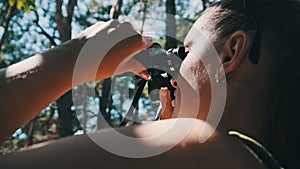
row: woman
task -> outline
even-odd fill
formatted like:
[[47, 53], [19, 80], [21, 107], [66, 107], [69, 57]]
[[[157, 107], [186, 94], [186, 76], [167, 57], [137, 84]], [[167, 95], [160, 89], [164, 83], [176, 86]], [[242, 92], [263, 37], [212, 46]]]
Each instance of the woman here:
[[[299, 14], [300, 4], [296, 1], [282, 1], [262, 2], [249, 6], [248, 2], [233, 0], [220, 2], [207, 9], [197, 21], [187, 36], [185, 43], [189, 53], [183, 63], [178, 81], [178, 85], [182, 96], [186, 92], [191, 92], [197, 91], [201, 97], [199, 101], [200, 106], [196, 112], [180, 112], [176, 110], [185, 110], [184, 97], [175, 102], [175, 112], [178, 119], [164, 120], [140, 126], [120, 128], [119, 132], [134, 137], [142, 138], [155, 136], [159, 133], [167, 133], [168, 137], [163, 137], [157, 142], [148, 142], [141, 140], [131, 148], [138, 153], [137, 147], [145, 147], [157, 150], [164, 149], [174, 143], [177, 133], [168, 129], [170, 125], [180, 132], [180, 128], [184, 128], [186, 124], [193, 124], [181, 141], [168, 151], [151, 157], [138, 159], [117, 156], [99, 148], [88, 139], [86, 135], [68, 138], [40, 148], [8, 155], [0, 157], [0, 168], [30, 167], [37, 168], [41, 163], [50, 162], [45, 168], [60, 167], [78, 168], [80, 167], [105, 165], [112, 169], [121, 166], [130, 167], [134, 165], [146, 168], [181, 168], [185, 167], [196, 168], [279, 168], [277, 162], [268, 155], [262, 155], [264, 150], [253, 141], [232, 131], [243, 133], [255, 139], [266, 147], [274, 156], [281, 165], [287, 168], [293, 168], [297, 166], [291, 152], [296, 145], [291, 135], [296, 133], [291, 127], [296, 116], [297, 110], [296, 96], [299, 91], [296, 86], [299, 79], [297, 48], [297, 42], [300, 36], [298, 30], [300, 26]], [[212, 84], [208, 76], [210, 72], [206, 71], [202, 60], [209, 53], [207, 45], [202, 38], [206, 38], [213, 44], [219, 56], [226, 75], [227, 89], [226, 104], [222, 118], [218, 127], [205, 143], [199, 144], [200, 131], [208, 124], [204, 120], [209, 114]], [[45, 93], [42, 103], [30, 107], [34, 108], [38, 105], [40, 109], [70, 88], [70, 78], [72, 73], [70, 70], [59, 76], [54, 72], [50, 71], [40, 75], [35, 79], [28, 80], [28, 84], [24, 87], [31, 89], [32, 81], [53, 77], [63, 82], [60, 87], [53, 85], [50, 93]], [[135, 50], [119, 55], [114, 47], [104, 58], [108, 62], [117, 58], [130, 55], [148, 47], [151, 43], [141, 43], [141, 36], [121, 41], [117, 47], [125, 49], [127, 44], [137, 44]], [[77, 46], [79, 50], [82, 44], [71, 42], [43, 54], [46, 62], [37, 62], [43, 65], [52, 64], [58, 62], [55, 56], [61, 55], [60, 50], [69, 52]], [[118, 142], [113, 136], [113, 130], [107, 130], [92, 135], [93, 139], [101, 139], [107, 142]], [[97, 78], [101, 79], [112, 75], [115, 67], [108, 67], [101, 63]], [[12, 74], [22, 78], [23, 72], [14, 72], [20, 69], [7, 68], [6, 74]], [[225, 79], [218, 72], [215, 79], [216, 83], [225, 84]], [[2, 128], [11, 133], [11, 123], [1, 124]], [[102, 28], [96, 30], [98, 37], [107, 36], [104, 32]], [[5, 86], [7, 90], [16, 89], [23, 81], [18, 84]], [[16, 127], [29, 119], [19, 115], [20, 120]], [[207, 127], [201, 136], [209, 134], [208, 130], [214, 130], [214, 127]], [[78, 55], [79, 51], [71, 51], [75, 52], [64, 58], [71, 58]], [[94, 77], [83, 77], [77, 83], [92, 79]], [[40, 70], [30, 69], [33, 78]], [[39, 110], [27, 109], [31, 116]], [[198, 120], [190, 123], [193, 119], [184, 117], [195, 117], [195, 113]], [[192, 84], [188, 81], [191, 76], [196, 82]], [[6, 93], [2, 98], [6, 99], [10, 94]], [[85, 32], [89, 38], [91, 30]], [[7, 79], [2, 72], [2, 79]], [[126, 148], [125, 144], [118, 149]], [[149, 75], [144, 74], [145, 79]], [[24, 79], [30, 79], [27, 75]], [[74, 65], [70, 64], [71, 70]], [[184, 82], [188, 82], [187, 87]]]
[[[197, 22], [200, 31], [205, 32], [218, 51], [222, 63], [226, 74], [227, 88], [227, 100], [223, 116], [219, 125], [229, 130], [236, 130], [256, 139], [268, 149], [282, 165], [288, 168], [296, 168], [296, 152], [295, 148], [298, 147], [295, 134], [298, 133], [295, 128], [297, 113], [297, 95], [299, 92], [296, 85], [299, 80], [298, 61], [297, 42], [300, 35], [298, 30], [300, 25], [299, 21], [300, 13], [296, 11], [299, 9], [299, 2], [295, 1], [288, 1], [262, 2], [255, 4], [248, 4], [253, 2], [228, 0], [217, 3], [205, 11]], [[205, 120], [208, 109], [199, 111], [198, 118]], [[205, 102], [202, 107], [209, 107], [209, 103]], [[191, 57], [187, 57], [184, 62], [190, 62]], [[211, 88], [202, 89], [202, 94]], [[199, 67], [189, 68], [193, 69], [202, 70]], [[183, 117], [189, 117], [189, 114], [183, 114]], [[165, 108], [168, 113], [171, 108]], [[188, 37], [185, 42], [189, 44]], [[205, 79], [200, 82], [205, 84]], [[193, 46], [188, 46], [188, 48], [193, 48]], [[165, 100], [171, 100], [164, 97]], [[189, 72], [196, 72], [192, 70]]]

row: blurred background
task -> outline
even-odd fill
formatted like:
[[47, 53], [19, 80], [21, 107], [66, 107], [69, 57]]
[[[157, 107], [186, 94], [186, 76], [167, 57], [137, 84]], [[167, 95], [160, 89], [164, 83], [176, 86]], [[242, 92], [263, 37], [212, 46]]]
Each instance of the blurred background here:
[[[0, 69], [27, 58], [35, 54], [45, 51], [70, 39], [89, 26], [99, 21], [107, 21], [111, 19], [117, 19], [121, 22], [128, 21], [132, 23], [137, 31], [141, 33], [152, 37], [166, 49], [174, 48], [181, 44], [185, 36], [192, 25], [204, 9], [216, 0], [113, 0], [87, 0], [83, 1], [71, 0], [0, 0]], [[109, 127], [117, 127], [129, 108], [136, 89], [136, 82], [130, 77], [115, 77], [104, 80], [89, 82], [74, 88], [72, 98], [72, 91], [68, 92], [47, 107], [25, 125], [14, 133], [11, 138], [0, 146], [0, 154], [8, 153], [39, 143], [46, 141], [97, 130]], [[135, 122], [141, 123], [153, 120], [157, 110], [159, 103], [151, 101], [145, 89], [138, 104], [138, 107], [132, 117]], [[73, 99], [77, 103], [74, 107]], [[108, 123], [102, 123], [104, 119]]]

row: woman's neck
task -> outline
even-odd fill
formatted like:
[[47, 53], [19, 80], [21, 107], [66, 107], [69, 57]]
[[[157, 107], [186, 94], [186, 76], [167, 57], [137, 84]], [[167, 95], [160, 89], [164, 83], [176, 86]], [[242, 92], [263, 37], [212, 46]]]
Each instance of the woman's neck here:
[[221, 126], [229, 130], [236, 130], [240, 132], [244, 133], [257, 140], [268, 147], [271, 135], [272, 114], [274, 111], [276, 104], [276, 99], [279, 98], [275, 95], [276, 91], [272, 93], [267, 87], [267, 84], [258, 83], [236, 82], [228, 82], [227, 100], [223, 116], [221, 122], [220, 121]]

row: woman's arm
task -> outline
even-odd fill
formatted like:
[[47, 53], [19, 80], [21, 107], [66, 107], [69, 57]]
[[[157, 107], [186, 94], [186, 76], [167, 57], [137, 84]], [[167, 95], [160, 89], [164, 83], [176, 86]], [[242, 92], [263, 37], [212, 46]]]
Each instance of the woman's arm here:
[[[216, 131], [210, 139], [203, 143], [199, 144], [199, 139], [202, 128], [206, 123], [200, 120], [179, 118], [175, 119], [163, 120], [143, 125], [115, 129], [119, 132], [134, 138], [154, 138], [153, 141], [140, 140], [135, 144], [128, 144], [122, 140], [117, 140], [113, 137], [115, 130], [113, 129], [103, 130], [93, 134], [94, 140], [98, 138], [105, 142], [110, 143], [121, 151], [125, 151], [140, 152], [149, 153], [159, 150], [163, 150], [167, 147], [174, 145], [174, 147], [167, 151], [163, 151], [159, 154], [145, 158], [133, 158], [123, 157], [113, 154], [99, 146], [86, 135], [74, 136], [61, 139], [42, 147], [0, 156], [0, 168], [10, 169], [23, 168], [39, 169], [66, 168], [78, 169], [87, 168], [109, 168], [113, 169], [128, 168], [145, 168], [154, 169], [165, 168], [180, 169], [185, 168], [194, 169], [217, 169], [221, 168], [240, 169], [261, 169], [265, 167], [255, 158], [240, 141], [224, 132], [220, 131]], [[184, 128], [190, 126], [189, 130], [184, 134], [179, 128]], [[176, 146], [176, 136], [184, 138]], [[149, 152], [144, 151], [144, 149], [149, 150]]]
[[[1, 105], [0, 118], [0, 143], [6, 139], [16, 130], [37, 114], [44, 108], [74, 86], [87, 81], [97, 79], [103, 79], [113, 75], [116, 69], [122, 62], [127, 61], [136, 53], [148, 47], [152, 44], [152, 40], [141, 36], [133, 29], [129, 23], [120, 24], [118, 21], [113, 20], [109, 22], [101, 22], [94, 25], [84, 31], [76, 38], [41, 54], [38, 54], [25, 60], [0, 70], [0, 101]], [[76, 75], [76, 81], [74, 81], [73, 72], [79, 56], [83, 57], [85, 61], [80, 70], [82, 74]], [[99, 60], [103, 60], [100, 65], [96, 65], [98, 70], [93, 74], [89, 74], [91, 65]], [[92, 52], [88, 53], [81, 53], [81, 50], [87, 48], [96, 51], [106, 51], [106, 53], [101, 53], [99, 56]], [[124, 66], [120, 66], [124, 69], [117, 72], [121, 73], [127, 71], [142, 71], [139, 69], [127, 68]], [[98, 43], [91, 46], [86, 46], [90, 41]], [[146, 76], [145, 71], [142, 75]]]

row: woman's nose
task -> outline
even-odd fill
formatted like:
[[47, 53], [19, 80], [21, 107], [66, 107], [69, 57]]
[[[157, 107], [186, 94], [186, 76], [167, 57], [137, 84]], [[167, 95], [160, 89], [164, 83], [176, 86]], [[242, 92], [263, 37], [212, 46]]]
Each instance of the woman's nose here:
[[178, 84], [177, 83], [176, 79], [172, 78], [170, 82], [172, 86], [176, 89]]

